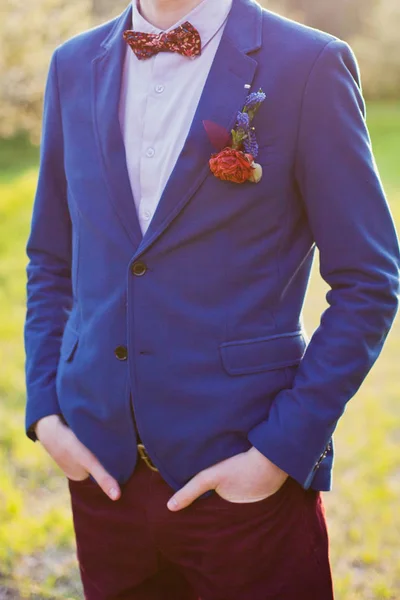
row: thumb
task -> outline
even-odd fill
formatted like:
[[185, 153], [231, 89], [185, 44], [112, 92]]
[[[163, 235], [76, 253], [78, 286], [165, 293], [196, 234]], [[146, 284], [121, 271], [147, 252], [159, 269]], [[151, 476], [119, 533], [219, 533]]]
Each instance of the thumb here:
[[215, 487], [212, 475], [213, 475], [212, 471], [209, 469], [199, 473], [195, 476], [183, 487], [171, 497], [167, 504], [168, 509], [172, 511], [178, 511], [190, 505], [197, 498], [207, 491]]

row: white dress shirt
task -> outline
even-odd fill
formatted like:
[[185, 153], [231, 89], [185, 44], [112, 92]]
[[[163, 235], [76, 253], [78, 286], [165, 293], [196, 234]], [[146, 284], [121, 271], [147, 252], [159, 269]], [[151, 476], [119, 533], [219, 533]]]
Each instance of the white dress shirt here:
[[[188, 20], [200, 33], [202, 45], [202, 53], [193, 59], [171, 52], [161, 52], [151, 58], [139, 60], [127, 44], [120, 100], [119, 117], [126, 152], [128, 172], [141, 229], [144, 234], [148, 227], [183, 146], [188, 133], [227, 20], [233, 0], [203, 0], [195, 8], [166, 31], [173, 29]], [[163, 31], [150, 24], [140, 13], [135, 0], [132, 2], [132, 30], [150, 33], [159, 33]]]

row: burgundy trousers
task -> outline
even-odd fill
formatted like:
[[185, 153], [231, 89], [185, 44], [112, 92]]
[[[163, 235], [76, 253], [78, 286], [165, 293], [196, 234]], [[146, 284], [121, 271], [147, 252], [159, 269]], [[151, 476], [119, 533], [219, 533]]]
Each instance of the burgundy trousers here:
[[91, 479], [80, 482], [69, 481], [79, 564], [86, 600], [333, 600], [333, 594], [325, 513], [321, 493], [311, 489], [305, 490], [290, 476], [277, 492], [264, 500], [248, 503], [234, 503], [224, 500], [216, 493], [198, 499], [190, 506], [178, 512], [170, 512], [165, 504], [174, 492], [158, 473], [152, 470], [140, 459], [133, 474], [122, 488], [122, 498], [113, 503]]

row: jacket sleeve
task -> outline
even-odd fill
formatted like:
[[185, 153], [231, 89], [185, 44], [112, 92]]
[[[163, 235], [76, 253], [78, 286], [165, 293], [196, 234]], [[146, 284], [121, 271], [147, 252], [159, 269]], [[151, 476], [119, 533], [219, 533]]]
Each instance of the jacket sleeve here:
[[55, 382], [60, 351], [61, 339], [67, 317], [72, 304], [71, 277], [71, 225], [66, 196], [66, 182], [64, 170], [63, 139], [57, 78], [57, 50], [52, 57], [45, 91], [39, 176], [35, 198], [30, 233], [26, 249], [29, 260], [27, 267], [27, 310], [24, 330], [26, 387], [27, 393], [26, 416], [26, 434], [35, 441], [36, 437], [32, 427], [39, 419], [52, 414], [61, 414], [57, 398]]
[[378, 357], [397, 311], [399, 286], [399, 248], [393, 222], [373, 157], [370, 138], [365, 121], [365, 105], [361, 94], [358, 64], [347, 43], [335, 40], [327, 44], [314, 63], [304, 90], [297, 144], [295, 173], [298, 187], [313, 236], [320, 253], [320, 273], [330, 288], [327, 297], [329, 306], [323, 314], [318, 328], [313, 335], [295, 377], [292, 388], [281, 391], [274, 399], [267, 420], [254, 427], [248, 434], [249, 441], [262, 453], [307, 489], [324, 457], [327, 446], [347, 403], [355, 394]]

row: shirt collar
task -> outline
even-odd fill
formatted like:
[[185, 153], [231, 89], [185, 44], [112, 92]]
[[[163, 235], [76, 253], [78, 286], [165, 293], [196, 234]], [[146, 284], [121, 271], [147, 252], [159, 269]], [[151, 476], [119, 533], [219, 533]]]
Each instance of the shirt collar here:
[[199, 31], [203, 49], [207, 44], [217, 33], [224, 23], [230, 11], [232, 4], [232, 0], [203, 0], [193, 9], [169, 28], [165, 30], [158, 29], [147, 21], [140, 13], [138, 7], [138, 0], [132, 0], [132, 30], [137, 31], [159, 34], [163, 31], [167, 32], [188, 21]]

